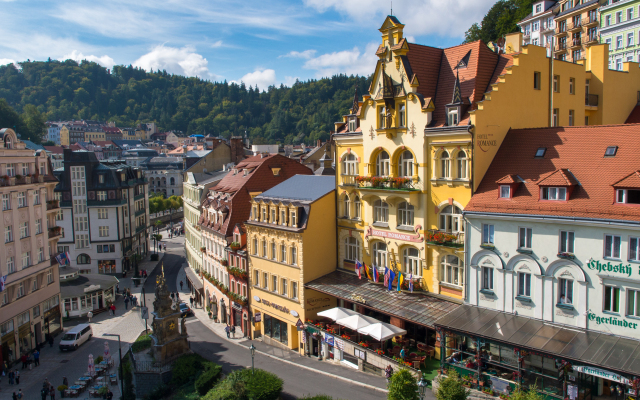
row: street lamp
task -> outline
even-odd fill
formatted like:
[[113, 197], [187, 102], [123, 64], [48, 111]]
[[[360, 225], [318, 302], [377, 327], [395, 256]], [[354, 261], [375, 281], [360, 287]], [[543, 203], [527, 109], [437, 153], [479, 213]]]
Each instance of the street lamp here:
[[420, 381], [417, 383], [418, 387], [419, 396], [420, 400], [424, 400], [425, 399], [426, 391], [428, 385], [428, 381], [423, 378], [425, 377], [421, 377]]
[[118, 343], [119, 355], [120, 359], [119, 364], [120, 379], [121, 387], [121, 397], [124, 398], [124, 391], [123, 378], [124, 378], [122, 366], [121, 342], [121, 338], [120, 335], [116, 334], [103, 333], [103, 336], [110, 337], [117, 337], [118, 339]]
[[252, 376], [254, 373], [254, 359], [256, 347], [252, 343], [249, 349], [250, 349], [252, 360]]

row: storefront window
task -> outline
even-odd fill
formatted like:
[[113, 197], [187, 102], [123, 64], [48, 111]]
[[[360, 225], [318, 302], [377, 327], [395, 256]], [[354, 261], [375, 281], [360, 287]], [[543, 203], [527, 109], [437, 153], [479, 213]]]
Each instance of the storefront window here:
[[101, 274], [115, 274], [116, 272], [116, 261], [114, 260], [99, 260], [98, 263], [98, 272]]
[[279, 341], [284, 344], [288, 344], [288, 324], [264, 313], [264, 332], [265, 336], [268, 336], [275, 340]]

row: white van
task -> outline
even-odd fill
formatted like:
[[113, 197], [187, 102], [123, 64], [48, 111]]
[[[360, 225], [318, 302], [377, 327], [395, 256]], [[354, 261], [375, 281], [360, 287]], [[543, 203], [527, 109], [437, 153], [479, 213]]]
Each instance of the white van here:
[[92, 327], [88, 324], [81, 324], [74, 327], [65, 333], [64, 334], [60, 342], [59, 347], [61, 351], [68, 350], [75, 350], [81, 345], [85, 342], [89, 340], [93, 336]]

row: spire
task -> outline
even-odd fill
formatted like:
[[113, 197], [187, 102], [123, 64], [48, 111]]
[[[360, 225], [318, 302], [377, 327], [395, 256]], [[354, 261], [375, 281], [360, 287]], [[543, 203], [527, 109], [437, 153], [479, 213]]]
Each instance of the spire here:
[[453, 92], [452, 104], [458, 104], [463, 102], [462, 99], [460, 86], [459, 73], [457, 69], [456, 71], [456, 79]]
[[325, 145], [325, 151], [322, 157], [319, 161], [320, 161], [320, 168], [314, 172], [316, 176], [317, 175], [335, 175], [335, 170], [332, 166], [332, 159], [330, 154], [331, 150], [331, 139]]
[[357, 112], [359, 108], [359, 99], [358, 88], [356, 84], [355, 88], [355, 92], [352, 107], [351, 113], [353, 114], [357, 113]]

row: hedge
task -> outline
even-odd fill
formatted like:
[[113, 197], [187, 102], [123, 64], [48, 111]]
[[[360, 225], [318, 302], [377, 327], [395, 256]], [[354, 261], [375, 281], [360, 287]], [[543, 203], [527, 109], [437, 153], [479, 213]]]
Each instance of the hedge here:
[[208, 391], [212, 389], [215, 384], [219, 379], [221, 374], [222, 368], [221, 366], [210, 362], [204, 362], [204, 372], [196, 379], [195, 384], [195, 390], [203, 397]]
[[146, 334], [146, 335], [139, 336], [133, 344], [132, 344], [131, 348], [134, 353], [142, 351], [151, 347], [152, 343], [152, 339], [150, 335]]
[[184, 385], [194, 379], [203, 368], [203, 363], [208, 362], [202, 356], [194, 353], [183, 355], [177, 359], [172, 369], [172, 375], [171, 384], [177, 387]]
[[282, 391], [283, 383], [282, 379], [272, 373], [257, 368], [253, 374], [251, 369], [245, 369], [232, 372], [226, 379], [219, 383], [207, 393], [203, 400], [278, 400]]

